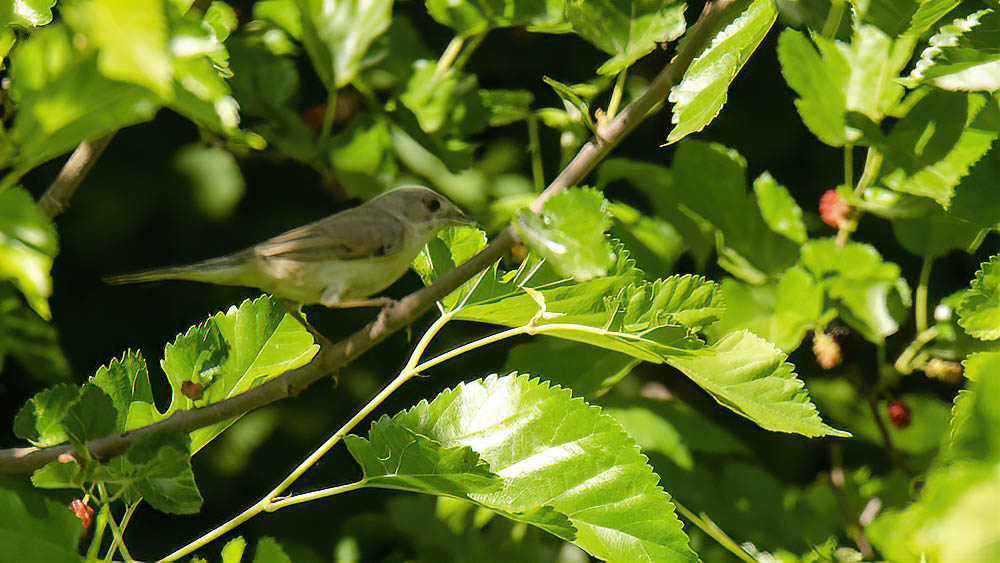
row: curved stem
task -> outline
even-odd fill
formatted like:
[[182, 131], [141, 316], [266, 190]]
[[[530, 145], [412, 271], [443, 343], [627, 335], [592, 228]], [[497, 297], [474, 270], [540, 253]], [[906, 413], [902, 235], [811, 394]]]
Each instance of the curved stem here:
[[[866, 156], [864, 168], [856, 186], [854, 190], [856, 196], [860, 198], [864, 192], [877, 177], [880, 170], [883, 158], [880, 152], [874, 148], [869, 147]], [[856, 207], [848, 220], [843, 223], [838, 231], [836, 242], [839, 247], [847, 242], [851, 234], [856, 230], [861, 213]]]
[[327, 102], [325, 108], [324, 115], [320, 137], [321, 142], [325, 142], [329, 136], [336, 117], [337, 102], [338, 96], [338, 91], [334, 89], [329, 92]]
[[466, 45], [457, 59], [452, 66], [453, 69], [462, 69], [481, 43], [485, 38], [487, 34], [487, 31], [483, 31], [473, 37]]
[[621, 71], [618, 75], [608, 107], [607, 114], [607, 119], [613, 119], [617, 113], [621, 102], [626, 81], [627, 69]]
[[687, 519], [722, 546], [728, 550], [741, 560], [747, 562], [756, 562], [755, 558], [747, 552], [729, 536], [705, 514], [697, 515], [683, 505], [675, 497], [671, 499], [678, 512]]
[[923, 261], [920, 274], [918, 285], [915, 292], [915, 319], [917, 332], [921, 333], [927, 330], [927, 312], [928, 290], [931, 272], [934, 259], [930, 256], [926, 256]]
[[449, 43], [440, 57], [436, 66], [435, 73], [436, 77], [439, 78], [449, 71], [452, 65], [459, 54], [465, 41], [463, 37], [459, 36], [455, 36]]
[[268, 512], [273, 512], [286, 507], [314, 500], [316, 500], [364, 488], [366, 485], [364, 481], [357, 482], [318, 490], [307, 493], [300, 494], [277, 499], [271, 502], [264, 510]]
[[846, 2], [845, 0], [832, 0], [830, 9], [821, 31], [821, 35], [826, 38], [833, 38], [840, 26]]

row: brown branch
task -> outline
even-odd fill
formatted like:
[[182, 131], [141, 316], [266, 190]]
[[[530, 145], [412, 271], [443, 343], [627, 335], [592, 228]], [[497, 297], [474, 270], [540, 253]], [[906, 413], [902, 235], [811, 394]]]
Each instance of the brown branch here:
[[115, 132], [95, 140], [81, 142], [64, 165], [59, 174], [39, 200], [38, 204], [50, 220], [60, 214], [69, 207], [69, 202], [83, 180], [93, 167], [114, 136]]
[[[497, 235], [484, 250], [460, 266], [444, 275], [431, 285], [409, 295], [394, 305], [381, 310], [377, 318], [349, 337], [331, 346], [324, 347], [312, 362], [238, 395], [204, 407], [176, 412], [165, 420], [121, 434], [105, 437], [87, 442], [87, 449], [97, 459], [106, 460], [123, 453], [132, 441], [141, 435], [163, 429], [189, 432], [245, 413], [289, 396], [294, 396], [316, 381], [334, 373], [394, 333], [409, 325], [426, 313], [440, 300], [497, 260], [510, 249], [516, 238], [515, 230], [508, 228]], [[653, 107], [662, 102], [709, 39], [712, 27], [722, 13], [732, 4], [732, 0], [721, 0], [707, 3], [700, 17], [681, 44], [677, 55], [658, 75], [643, 94], [598, 130], [599, 135], [583, 146], [573, 159], [531, 206], [536, 213], [551, 195], [580, 181], [626, 136], [645, 118]], [[58, 458], [62, 453], [73, 453], [72, 445], [42, 448], [19, 448], [0, 450], [0, 474], [27, 474]]]

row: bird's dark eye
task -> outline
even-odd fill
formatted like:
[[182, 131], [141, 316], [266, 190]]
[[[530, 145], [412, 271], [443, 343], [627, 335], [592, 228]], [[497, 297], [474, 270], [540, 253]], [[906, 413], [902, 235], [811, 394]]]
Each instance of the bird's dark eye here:
[[425, 201], [426, 208], [432, 213], [437, 212], [441, 207], [441, 202], [436, 199], [429, 199]]

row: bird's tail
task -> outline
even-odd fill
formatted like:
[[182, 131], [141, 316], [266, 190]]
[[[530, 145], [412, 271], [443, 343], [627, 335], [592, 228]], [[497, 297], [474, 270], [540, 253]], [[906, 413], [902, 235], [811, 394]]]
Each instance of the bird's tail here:
[[103, 281], [109, 284], [118, 285], [149, 282], [163, 280], [186, 280], [219, 284], [224, 285], [233, 285], [236, 277], [241, 273], [246, 265], [246, 257], [240, 253], [206, 260], [188, 265], [145, 270], [137, 272], [104, 277]]

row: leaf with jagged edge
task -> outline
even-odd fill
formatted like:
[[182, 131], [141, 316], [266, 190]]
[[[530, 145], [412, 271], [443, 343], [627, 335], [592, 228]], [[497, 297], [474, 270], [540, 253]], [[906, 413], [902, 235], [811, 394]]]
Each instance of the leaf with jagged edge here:
[[[425, 246], [414, 260], [411, 266], [421, 278], [425, 285], [430, 285], [442, 275], [463, 263], [486, 247], [487, 241], [485, 232], [477, 228], [469, 226], [457, 226], [440, 231]], [[475, 285], [477, 280], [473, 278], [438, 302], [446, 310], [452, 310], [459, 302]]]
[[671, 121], [674, 125], [665, 144], [675, 143], [689, 134], [701, 131], [718, 115], [727, 99], [729, 86], [770, 29], [777, 17], [777, 11], [773, 0], [741, 0], [742, 7], [732, 6], [725, 11], [725, 18], [715, 24], [713, 37], [710, 44], [690, 65], [679, 84], [672, 88], [668, 100], [673, 104]]
[[488, 31], [492, 29], [516, 26], [527, 26], [529, 31], [556, 33], [570, 32], [569, 24], [563, 20], [564, 0], [547, 0], [543, 2], [516, 0], [426, 0], [427, 11], [437, 22], [453, 29], [462, 37], [468, 37]]
[[[266, 295], [252, 301], [247, 299], [239, 307], [233, 306], [227, 312], [214, 314], [206, 322], [193, 327], [166, 346], [161, 366], [168, 379], [172, 392], [171, 402], [166, 412], [158, 416], [165, 417], [180, 409], [194, 407], [194, 402], [182, 393], [181, 386], [186, 380], [204, 386], [204, 394], [199, 402], [203, 404], [213, 403], [243, 392], [271, 378], [307, 363], [318, 352], [319, 346], [314, 343], [312, 335], [293, 318], [287, 314], [282, 306], [272, 297]], [[238, 419], [229, 419], [192, 432], [192, 452], [196, 452]], [[132, 403], [141, 407], [146, 403]]]
[[20, 186], [0, 191], [0, 281], [9, 280], [24, 296], [29, 306], [44, 319], [48, 320], [51, 316], [48, 299], [52, 292], [51, 268], [59, 247], [56, 230], [52, 222], [37, 205], [29, 193]]
[[525, 375], [513, 374], [501, 377], [494, 375], [441, 392], [431, 403], [424, 401], [392, 418], [392, 422], [447, 448], [469, 447], [488, 463], [491, 471], [503, 478], [503, 486], [495, 491], [467, 493], [471, 500], [503, 515], [535, 525], [577, 545], [599, 559], [625, 561], [697, 561], [668, 495], [657, 483], [658, 479], [634, 440], [614, 420], [565, 390]]
[[3, 556], [5, 561], [58, 561], [68, 563], [85, 561], [77, 552], [78, 539], [83, 528], [80, 520], [63, 504], [52, 500], [27, 485], [15, 485], [13, 489], [6, 485], [0, 488], [0, 529], [0, 540], [3, 544]]
[[321, 0], [296, 0], [301, 12], [303, 36], [302, 41], [313, 65], [328, 90], [332, 92], [349, 84], [357, 75], [361, 68], [363, 59], [374, 40], [388, 29], [392, 18], [392, 0], [377, 0], [365, 2], [325, 2]]
[[1000, 32], [1000, 11], [987, 9], [976, 12], [964, 18], [957, 19], [949, 25], [944, 26], [932, 37], [906, 82], [909, 87], [915, 87], [922, 83], [930, 82], [936, 87], [948, 90], [979, 91], [995, 91], [1000, 89], [1000, 43], [996, 40]]
[[996, 255], [982, 264], [970, 286], [957, 311], [959, 318], [958, 324], [969, 334], [983, 340], [995, 340], [1000, 337], [1000, 255]]

